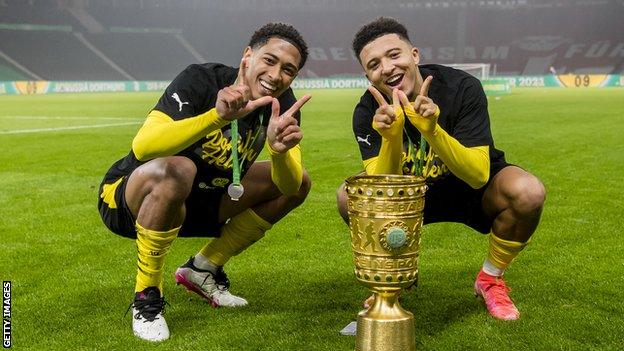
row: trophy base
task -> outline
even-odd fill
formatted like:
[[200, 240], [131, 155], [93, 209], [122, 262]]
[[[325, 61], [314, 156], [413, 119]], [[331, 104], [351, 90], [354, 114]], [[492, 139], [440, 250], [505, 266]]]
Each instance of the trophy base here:
[[377, 292], [375, 301], [371, 307], [367, 310], [358, 313], [356, 337], [356, 351], [415, 351], [415, 340], [414, 319], [413, 314], [403, 309], [398, 302], [398, 293], [394, 292]]

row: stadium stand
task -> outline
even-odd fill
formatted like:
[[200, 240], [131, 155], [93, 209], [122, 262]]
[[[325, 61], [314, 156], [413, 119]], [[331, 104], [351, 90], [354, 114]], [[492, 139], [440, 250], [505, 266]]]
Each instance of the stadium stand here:
[[14, 66], [1, 57], [0, 59], [0, 77], [5, 80], [22, 80], [30, 78], [23, 73], [17, 69], [12, 67]]
[[196, 61], [188, 51], [178, 42], [173, 34], [149, 33], [103, 33], [84, 35], [112, 60], [137, 80], [171, 80], [187, 65]]
[[[503, 0], [499, 1], [455, 0], [430, 1], [416, 0], [264, 0], [199, 1], [195, 0], [1, 0], [0, 5], [0, 52], [44, 79], [69, 80], [169, 80], [186, 65], [206, 60], [237, 65], [251, 31], [267, 21], [282, 21], [296, 24], [310, 45], [310, 58], [300, 77], [362, 76], [350, 46], [352, 36], [360, 25], [380, 15], [392, 16], [407, 24], [414, 42], [420, 49], [422, 63], [490, 63], [493, 75], [534, 75], [574, 73], [619, 74], [624, 70], [624, 40], [621, 36], [621, 20], [624, 16], [624, 0]], [[16, 74], [33, 78], [6, 59], [0, 72], [0, 80], [15, 79]], [[332, 25], [318, 26], [319, 18]]]
[[71, 32], [51, 31], [20, 31], [0, 30], [0, 40], [3, 50], [7, 55], [44, 79], [51, 80], [120, 80], [126, 79], [108, 65], [79, 41]]

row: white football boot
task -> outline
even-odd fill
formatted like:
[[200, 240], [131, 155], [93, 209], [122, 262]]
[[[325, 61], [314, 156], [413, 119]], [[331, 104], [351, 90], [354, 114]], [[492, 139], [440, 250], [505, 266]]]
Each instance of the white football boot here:
[[149, 287], [144, 290], [136, 293], [134, 301], [131, 305], [133, 316], [132, 328], [135, 335], [140, 338], [148, 341], [157, 342], [164, 341], [170, 337], [168, 326], [163, 316], [164, 312], [164, 308], [167, 303], [162, 296], [158, 288], [154, 287]]
[[178, 285], [182, 284], [188, 290], [196, 293], [210, 303], [214, 307], [240, 307], [245, 306], [249, 303], [245, 299], [231, 294], [229, 290], [230, 283], [222, 267], [219, 267], [215, 273], [208, 270], [203, 270], [194, 266], [192, 256], [185, 264], [177, 269], [175, 273], [175, 280]]

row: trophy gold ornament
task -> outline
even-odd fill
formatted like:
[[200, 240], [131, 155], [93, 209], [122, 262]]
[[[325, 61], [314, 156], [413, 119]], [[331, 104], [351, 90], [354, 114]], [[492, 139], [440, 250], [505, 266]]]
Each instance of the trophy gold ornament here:
[[423, 178], [415, 176], [389, 175], [356, 175], [346, 180], [350, 232], [356, 278], [362, 284], [372, 290], [375, 295], [374, 303], [367, 309], [358, 313], [356, 337], [356, 351], [406, 351], [415, 350], [414, 316], [401, 307], [398, 298], [401, 290], [416, 285], [418, 278], [418, 263], [421, 228], [423, 223], [424, 195], [427, 188]]

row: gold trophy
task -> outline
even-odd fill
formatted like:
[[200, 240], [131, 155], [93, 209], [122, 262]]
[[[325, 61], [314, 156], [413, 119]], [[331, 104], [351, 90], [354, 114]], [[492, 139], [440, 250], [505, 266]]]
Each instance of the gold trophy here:
[[368, 310], [361, 311], [358, 315], [356, 337], [356, 351], [408, 351], [415, 350], [414, 316], [399, 305], [398, 297], [401, 290], [416, 285], [418, 278], [418, 261], [421, 229], [423, 222], [424, 195], [427, 188], [423, 178], [414, 176], [386, 175], [358, 175], [346, 179], [350, 233], [355, 267], [355, 274], [359, 282], [372, 290], [375, 295], [375, 300]]

